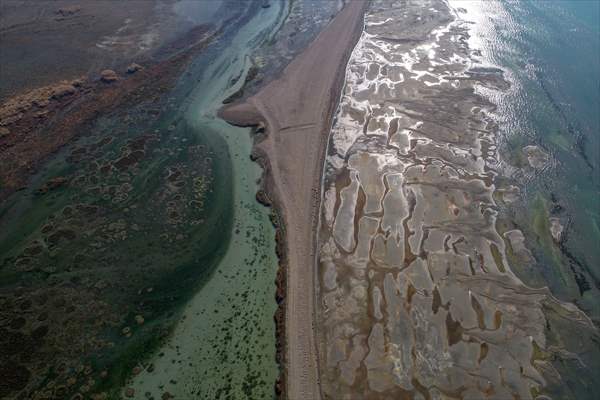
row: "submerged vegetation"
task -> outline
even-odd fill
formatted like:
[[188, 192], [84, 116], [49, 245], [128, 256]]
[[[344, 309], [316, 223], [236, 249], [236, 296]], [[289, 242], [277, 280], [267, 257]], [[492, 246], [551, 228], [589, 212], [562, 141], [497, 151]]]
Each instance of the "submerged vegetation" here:
[[[61, 393], [93, 393], [121, 386], [144, 354], [149, 354], [168, 334], [179, 313], [178, 309], [209, 277], [228, 243], [231, 223], [231, 193], [227, 149], [217, 136], [209, 141], [182, 122], [168, 121], [144, 125], [144, 113], [136, 115], [125, 125], [119, 122], [131, 118], [126, 113], [102, 117], [89, 132], [59, 154], [27, 189], [14, 195], [3, 208], [3, 233], [0, 244], [2, 298], [1, 318], [8, 323], [0, 340], [3, 354], [12, 354], [9, 361], [13, 367], [23, 367], [30, 373], [6, 389], [3, 395], [27, 387], [44, 387], [42, 379], [52, 370], [54, 378], [46, 384], [62, 388]], [[18, 350], [28, 342], [31, 352], [25, 355]]]

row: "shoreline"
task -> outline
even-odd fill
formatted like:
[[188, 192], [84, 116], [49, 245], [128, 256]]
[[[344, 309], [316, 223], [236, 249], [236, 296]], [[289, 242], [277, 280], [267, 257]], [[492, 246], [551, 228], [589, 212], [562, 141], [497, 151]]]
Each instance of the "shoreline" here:
[[[347, 4], [309, 46], [288, 65], [281, 76], [245, 101], [227, 105], [219, 111], [219, 116], [233, 125], [265, 127], [266, 134], [255, 141], [252, 157], [264, 170], [261, 189], [257, 194], [257, 201], [274, 208], [273, 220], [276, 230], [276, 250], [279, 261], [276, 298], [278, 307], [275, 317], [277, 333], [277, 358], [282, 374], [276, 385], [276, 393], [283, 398], [321, 398], [315, 330], [314, 289], [315, 270], [301, 271], [303, 264], [313, 269], [317, 243], [316, 231], [321, 199], [321, 183], [330, 130], [343, 86], [347, 63], [362, 31], [362, 20], [367, 3], [362, 1]], [[314, 60], [323, 60], [316, 71]], [[306, 155], [300, 160], [293, 160], [297, 154]], [[306, 326], [306, 320], [311, 320], [311, 327]], [[335, 49], [330, 45], [336, 43]]]

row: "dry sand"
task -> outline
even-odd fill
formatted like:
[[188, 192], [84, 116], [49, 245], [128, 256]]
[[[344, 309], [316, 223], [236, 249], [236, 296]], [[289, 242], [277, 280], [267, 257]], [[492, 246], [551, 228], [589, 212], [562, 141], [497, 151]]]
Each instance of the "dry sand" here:
[[314, 287], [316, 236], [321, 195], [321, 181], [323, 162], [333, 117], [344, 81], [346, 63], [362, 31], [365, 1], [350, 1], [337, 15], [308, 48], [289, 64], [280, 78], [272, 82], [261, 91], [244, 102], [229, 106], [221, 111], [221, 117], [233, 124], [245, 126], [265, 124], [267, 136], [255, 146], [255, 153], [265, 168], [265, 190], [284, 221], [285, 248], [281, 263], [287, 266], [287, 282], [285, 323], [286, 341], [285, 359], [287, 395], [292, 400], [321, 398], [314, 330]]

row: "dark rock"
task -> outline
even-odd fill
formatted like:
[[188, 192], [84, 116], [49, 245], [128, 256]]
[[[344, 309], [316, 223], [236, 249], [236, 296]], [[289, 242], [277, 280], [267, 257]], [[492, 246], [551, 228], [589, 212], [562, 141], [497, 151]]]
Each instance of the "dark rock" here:
[[46, 336], [49, 330], [49, 329], [47, 325], [42, 325], [35, 329], [31, 334], [32, 338], [37, 341], [41, 340], [42, 338]]
[[68, 182], [67, 178], [63, 177], [57, 177], [52, 179], [51, 179], [44, 184], [38, 191], [38, 194], [42, 194], [47, 193], [47, 192], [58, 188], [64, 185]]
[[132, 74], [138, 71], [143, 69], [144, 68], [140, 65], [135, 63], [131, 63], [127, 68], [127, 72], [128, 74]]
[[61, 386], [57, 386], [54, 390], [54, 394], [55, 398], [64, 398], [66, 395], [68, 391], [68, 389], [63, 385], [59, 385]]
[[115, 161], [114, 166], [120, 170], [123, 170], [138, 163], [144, 156], [145, 152], [141, 150], [136, 150], [122, 157]]
[[23, 366], [18, 364], [5, 363], [3, 362], [0, 366], [0, 398], [7, 398], [12, 393], [24, 389], [29, 381], [31, 374], [29, 370]]
[[264, 190], [258, 190], [256, 194], [256, 200], [261, 204], [267, 207], [270, 207], [272, 203], [268, 196]]
[[47, 243], [52, 246], [53, 246], [57, 245], [60, 241], [62, 239], [69, 241], [73, 240], [77, 237], [76, 236], [75, 232], [68, 229], [61, 229], [59, 230], [58, 230], [47, 238]]
[[24, 327], [26, 323], [26, 321], [25, 319], [21, 317], [18, 317], [10, 321], [10, 328], [14, 330], [18, 330]]
[[63, 17], [71, 16], [81, 11], [81, 7], [77, 5], [71, 5], [73, 6], [63, 7], [58, 9], [55, 13]]
[[33, 243], [33, 244], [24, 249], [24, 253], [28, 256], [35, 256], [39, 254], [43, 251], [43, 247], [41, 244], [37, 243]]

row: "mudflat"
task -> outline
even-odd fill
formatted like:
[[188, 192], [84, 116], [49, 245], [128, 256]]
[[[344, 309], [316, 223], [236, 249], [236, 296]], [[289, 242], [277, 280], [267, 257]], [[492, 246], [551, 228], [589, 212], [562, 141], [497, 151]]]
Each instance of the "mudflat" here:
[[344, 80], [346, 63], [362, 31], [365, 1], [350, 1], [336, 16], [307, 49], [294, 59], [283, 72], [282, 76], [245, 101], [232, 104], [220, 111], [221, 117], [235, 125], [250, 126], [263, 125], [268, 133], [255, 145], [254, 153], [265, 169], [263, 188], [285, 223], [278, 233], [285, 238], [280, 261], [286, 270], [285, 323], [285, 357], [287, 394], [289, 399], [313, 399], [321, 397], [314, 331], [314, 287], [316, 236], [321, 195], [322, 167], [333, 117]]
[[[345, 87], [332, 130], [324, 172], [315, 309], [321, 393], [324, 399], [509, 399], [584, 398], [557, 392], [568, 386], [569, 377], [548, 361], [582, 349], [554, 339], [557, 331], [556, 316], [578, 331], [579, 345], [598, 333], [595, 325], [577, 304], [560, 301], [547, 286], [528, 283], [520, 277], [520, 271], [535, 269], [536, 245], [526, 239], [525, 225], [514, 217], [515, 204], [525, 191], [517, 189], [514, 171], [501, 166], [504, 116], [498, 117], [503, 94], [511, 90], [508, 72], [496, 66], [479, 62], [476, 41], [469, 43], [470, 27], [444, 0], [371, 1], [365, 15], [365, 29], [348, 62]], [[529, 145], [522, 150], [527, 168], [543, 168], [550, 156]], [[545, 230], [550, 242], [557, 243], [561, 227], [557, 220], [548, 220]]]

